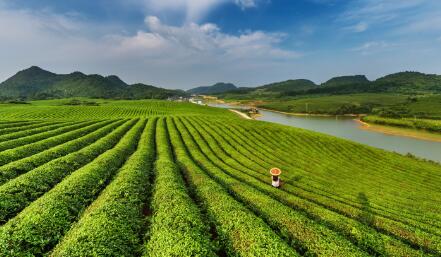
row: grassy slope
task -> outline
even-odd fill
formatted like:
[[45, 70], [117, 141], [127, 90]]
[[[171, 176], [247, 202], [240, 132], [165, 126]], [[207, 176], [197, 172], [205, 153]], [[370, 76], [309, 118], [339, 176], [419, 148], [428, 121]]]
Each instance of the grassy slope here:
[[[234, 114], [225, 110], [211, 107], [205, 107], [188, 103], [179, 103], [167, 101], [151, 100], [113, 100], [93, 99], [88, 101], [98, 102], [99, 106], [69, 106], [64, 104], [71, 101], [73, 99], [60, 99], [56, 100], [33, 101], [26, 105], [4, 104], [0, 105], [0, 116], [2, 120], [44, 119], [88, 119], [92, 118], [99, 119], [109, 119], [133, 117], [146, 117], [154, 115], [226, 115], [234, 118]], [[76, 98], [74, 99], [88, 100], [84, 98]]]
[[[271, 109], [279, 111], [297, 113], [326, 114], [336, 114], [341, 107], [348, 104], [357, 105], [387, 106], [391, 106], [404, 103], [408, 97], [394, 94], [352, 94], [350, 95], [322, 96], [301, 98], [297, 99], [268, 101], [263, 104], [260, 104], [259, 107]], [[308, 105], [308, 109], [306, 109], [306, 105]]]
[[369, 123], [373, 123], [382, 125], [386, 125], [398, 127], [419, 129], [433, 132], [441, 133], [441, 120], [419, 119], [406, 118], [398, 119], [387, 118], [375, 116], [368, 116], [362, 118], [363, 121]]
[[[33, 102], [25, 106], [4, 105], [0, 110], [2, 117], [13, 119], [102, 119], [109, 118], [167, 116], [168, 131], [158, 129], [155, 133], [169, 133], [174, 143], [170, 150], [175, 150], [180, 163], [175, 161], [183, 170], [175, 174], [184, 175], [186, 189], [182, 191], [194, 200], [212, 234], [212, 240], [220, 254], [237, 252], [278, 250], [246, 244], [255, 239], [247, 227], [258, 223], [262, 238], [268, 238], [268, 244], [289, 245], [300, 254], [330, 256], [380, 255], [417, 256], [424, 253], [441, 254], [441, 166], [309, 131], [263, 122], [242, 120], [229, 111], [196, 105], [157, 101], [116, 101], [102, 102], [99, 107], [79, 106], [59, 106], [62, 101]], [[60, 205], [51, 195], [61, 194], [66, 201], [79, 194], [63, 194], [63, 189], [73, 181], [81, 188], [84, 180], [74, 180], [80, 175], [100, 182], [90, 184], [96, 191], [85, 199], [77, 198], [82, 208], [90, 206], [89, 213], [98, 205], [91, 205], [112, 180], [108, 173], [86, 172], [90, 167], [101, 170], [101, 165], [88, 165], [69, 176], [48, 194], [33, 203], [28, 199], [30, 205], [0, 228], [0, 255], [11, 249], [17, 250], [16, 255], [37, 249], [36, 245], [31, 246], [25, 242], [34, 238], [46, 238], [38, 241], [42, 252], [31, 252], [35, 254], [47, 253], [56, 245], [78, 220], [99, 224], [99, 217], [72, 214], [70, 219], [57, 224], [56, 209], [42, 209], [49, 219], [33, 219], [35, 212], [46, 198]], [[282, 168], [284, 185], [279, 191], [269, 186], [268, 169], [274, 166]], [[51, 188], [35, 186], [28, 189], [27, 193], [19, 196], [24, 198], [42, 194]], [[61, 234], [53, 236], [50, 231], [36, 229], [53, 223], [59, 225]], [[222, 216], [226, 209], [245, 214], [227, 218]], [[287, 216], [279, 215], [279, 210], [291, 214]], [[8, 194], [20, 194], [13, 190]], [[94, 252], [93, 245], [87, 251]], [[104, 240], [110, 236], [103, 233]], [[76, 212], [66, 207], [65, 211]], [[22, 233], [30, 237], [21, 238]], [[100, 179], [101, 173], [108, 174]], [[34, 175], [29, 171], [29, 179]], [[112, 166], [109, 159], [106, 165]]]
[[[441, 110], [441, 95], [426, 95], [418, 96], [415, 101], [409, 101], [408, 95], [393, 94], [368, 93], [364, 94], [358, 94], [308, 97], [288, 100], [267, 100], [257, 104], [258, 107], [279, 111], [293, 113], [326, 114], [336, 115], [347, 114], [371, 114], [363, 119], [366, 122], [379, 124], [417, 129], [421, 129], [433, 132], [441, 132], [440, 128]], [[394, 117], [390, 115], [391, 111], [399, 115], [403, 115], [403, 118]]]
[[430, 96], [420, 97], [417, 102], [410, 103], [408, 106], [412, 114], [419, 116], [418, 114], [423, 113], [427, 116], [438, 119], [441, 119], [441, 95], [428, 95]]

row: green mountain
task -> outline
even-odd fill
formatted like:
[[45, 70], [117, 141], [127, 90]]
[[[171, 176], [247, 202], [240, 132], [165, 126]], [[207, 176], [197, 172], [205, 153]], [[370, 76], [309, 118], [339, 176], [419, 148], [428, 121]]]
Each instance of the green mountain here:
[[407, 93], [423, 93], [428, 92], [437, 93], [441, 93], [441, 76], [433, 74], [426, 74], [418, 72], [411, 72], [407, 71], [393, 74], [378, 79], [374, 82], [377, 90], [392, 91]]
[[239, 88], [234, 90], [217, 95], [224, 98], [239, 99], [266, 99], [305, 95], [339, 95], [363, 93], [389, 93], [412, 94], [441, 93], [441, 75], [426, 74], [417, 72], [399, 72], [378, 79], [374, 81], [370, 81], [363, 75], [346, 76], [334, 77], [319, 86], [308, 80], [291, 80], [250, 88]]
[[441, 76], [416, 72], [400, 72], [385, 76], [374, 81], [369, 81], [364, 75], [338, 77], [330, 80], [324, 83], [317, 89], [309, 91], [309, 93], [347, 94], [352, 93], [385, 93], [383, 92], [396, 93], [414, 94], [423, 93], [441, 93]]
[[354, 75], [352, 76], [341, 76], [332, 78], [324, 83], [323, 83], [318, 87], [314, 89], [306, 91], [309, 94], [347, 94], [354, 93], [367, 92], [371, 90], [371, 82], [363, 75]]
[[152, 98], [163, 99], [168, 97], [186, 95], [183, 91], [164, 89], [142, 84], [128, 85], [118, 77], [113, 75], [106, 77], [96, 74], [90, 75], [86, 75], [80, 72], [74, 72], [70, 74], [55, 74], [35, 66], [19, 72], [7, 80], [0, 84], [0, 96], [5, 98], [42, 99], [74, 97], [106, 98], [123, 99], [137, 99]]
[[115, 75], [109, 75], [111, 76], [107, 76], [106, 78], [109, 82], [110, 81], [115, 84], [122, 86], [126, 86], [128, 85], [117, 76]]
[[318, 87], [317, 86], [314, 82], [304, 79], [297, 79], [295, 80], [288, 80], [286, 81], [269, 84], [262, 86], [256, 88], [259, 89], [263, 89], [266, 91], [273, 92], [277, 92], [281, 93], [286, 92], [300, 92], [310, 90]]
[[59, 82], [61, 78], [56, 74], [43, 70], [40, 67], [33, 66], [26, 70], [20, 71], [12, 77], [0, 84], [0, 95], [5, 96], [17, 97], [27, 95], [33, 95], [45, 90], [48, 86], [53, 84]]
[[213, 94], [217, 94], [236, 90], [237, 88], [234, 84], [230, 83], [217, 83], [214, 85], [210, 86], [206, 86], [194, 88], [187, 91], [187, 93], [194, 94], [204, 95], [205, 93], [206, 95]]
[[126, 99], [165, 99], [171, 97], [181, 96], [185, 96], [187, 95], [184, 91], [178, 90], [173, 90], [154, 87], [154, 86], [137, 83], [138, 84], [128, 85], [127, 87], [122, 94], [121, 98]]
[[356, 75], [354, 76], [347, 76], [335, 77], [329, 80], [321, 85], [323, 87], [330, 88], [343, 87], [353, 85], [363, 84], [367, 84], [371, 82], [363, 75]]

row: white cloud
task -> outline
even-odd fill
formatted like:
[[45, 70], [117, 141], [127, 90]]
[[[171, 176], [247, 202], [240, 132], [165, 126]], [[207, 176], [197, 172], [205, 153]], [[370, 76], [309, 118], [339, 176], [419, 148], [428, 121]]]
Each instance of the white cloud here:
[[257, 4], [256, 0], [234, 0], [234, 2], [238, 5], [243, 8], [252, 8], [257, 6]]
[[365, 43], [360, 46], [350, 49], [353, 51], [359, 52], [364, 55], [366, 55], [381, 51], [382, 51], [394, 45], [383, 41], [371, 41]]
[[204, 17], [209, 11], [221, 4], [227, 0], [146, 0], [147, 8], [152, 8], [155, 13], [165, 11], [182, 11], [185, 13], [187, 22], [197, 21]]
[[367, 42], [360, 46], [356, 48], [354, 48], [355, 51], [368, 50], [373, 49], [384, 48], [388, 46], [389, 46], [389, 44], [385, 42], [381, 41], [382, 42], [370, 41], [372, 42]]
[[233, 3], [237, 5], [243, 9], [257, 7], [257, 0], [143, 0], [147, 8], [150, 13], [157, 13], [167, 11], [184, 12], [187, 22], [198, 22], [210, 11], [222, 4], [229, 3]]
[[207, 84], [207, 81], [233, 80], [233, 78], [254, 79], [256, 77], [245, 77], [256, 71], [266, 71], [287, 61], [294, 60], [301, 55], [297, 52], [280, 49], [277, 45], [285, 39], [283, 34], [258, 31], [243, 32], [236, 35], [225, 33], [215, 24], [199, 24], [192, 22], [179, 26], [166, 25], [155, 16], [150, 16], [145, 19], [146, 28], [131, 35], [118, 32], [115, 28], [103, 28], [96, 24], [83, 22], [77, 17], [30, 11], [4, 10], [0, 9], [0, 57], [0, 80], [5, 79], [19, 70], [35, 64], [56, 72], [68, 72], [79, 70], [89, 73], [116, 74], [130, 82], [139, 81], [169, 87], [181, 88]]
[[348, 10], [340, 15], [338, 21], [348, 24], [346, 27], [355, 32], [360, 32], [364, 31], [369, 27], [377, 27], [386, 28], [394, 33], [401, 34], [422, 32], [435, 31], [441, 31], [441, 1], [413, 0], [357, 0], [350, 4]]
[[298, 52], [283, 50], [275, 46], [283, 39], [284, 35], [279, 33], [267, 33], [260, 31], [251, 31], [238, 35], [234, 35], [223, 33], [217, 25], [209, 23], [200, 25], [193, 23], [189, 23], [182, 26], [171, 26], [164, 24], [155, 16], [148, 16], [145, 21], [147, 26], [148, 32], [144, 32], [140, 31], [136, 36], [132, 37], [124, 38], [120, 47], [127, 51], [133, 51], [139, 54], [145, 54], [149, 55], [149, 49], [155, 48], [155, 52], [173, 59], [181, 57], [190, 58], [193, 62], [198, 60], [202, 62], [220, 60], [242, 61], [246, 60], [267, 59], [265, 60], [286, 59], [295, 58], [300, 56]]
[[357, 24], [346, 27], [347, 30], [358, 33], [363, 32], [367, 30], [369, 26], [366, 22], [361, 22], [357, 23]]
[[441, 10], [438, 11], [435, 11], [430, 13], [426, 13], [424, 18], [418, 19], [414, 19], [406, 26], [401, 28], [402, 33], [415, 32], [428, 32], [433, 31], [437, 32], [441, 31]]
[[[76, 20], [72, 17], [54, 14], [49, 12], [33, 12], [25, 10], [12, 11], [8, 10], [0, 10], [0, 35], [2, 35], [0, 42], [0, 54], [4, 59], [13, 58], [8, 60], [13, 62], [20, 58], [24, 61], [29, 61], [33, 59], [56, 60], [65, 56], [70, 49], [82, 47], [88, 44], [93, 45], [87, 37], [82, 37], [87, 26], [80, 21]], [[50, 52], [59, 52], [51, 56]], [[83, 48], [85, 52], [91, 48]]]
[[405, 0], [407, 1], [399, 0], [355, 0], [350, 6], [349, 10], [343, 13], [342, 18], [346, 20], [357, 20], [361, 19], [368, 20], [372, 22], [381, 22], [390, 20], [395, 18], [399, 16], [404, 11], [418, 7], [428, 1], [422, 0]]

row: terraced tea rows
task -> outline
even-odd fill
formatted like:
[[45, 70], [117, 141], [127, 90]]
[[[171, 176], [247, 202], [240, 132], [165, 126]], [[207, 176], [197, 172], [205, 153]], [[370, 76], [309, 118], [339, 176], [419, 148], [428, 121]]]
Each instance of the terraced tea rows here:
[[[59, 115], [67, 113], [53, 114], [54, 119], [0, 121], [0, 256], [441, 256], [441, 166], [307, 131], [268, 123], [242, 120], [225, 111], [198, 106], [176, 115], [158, 115], [173, 112], [151, 104], [142, 108], [156, 110], [150, 114], [135, 114], [119, 119], [99, 119], [100, 112], [84, 115], [80, 122]], [[268, 170], [275, 166], [282, 168], [282, 188], [272, 188]], [[125, 116], [123, 111], [115, 116]]]
[[[188, 103], [178, 103], [170, 101], [145, 100], [133, 101], [108, 101], [98, 100], [99, 106], [73, 106], [65, 105], [70, 100], [50, 100], [48, 101], [36, 101], [26, 105], [0, 104], [0, 120], [17, 120], [21, 121], [26, 120], [70, 120], [107, 119], [133, 118], [168, 115], [208, 115], [210, 116], [227, 115], [233, 116], [217, 108], [201, 106]], [[3, 126], [8, 126], [8, 124], [0, 124], [0, 132]], [[28, 123], [22, 122], [23, 125]]]

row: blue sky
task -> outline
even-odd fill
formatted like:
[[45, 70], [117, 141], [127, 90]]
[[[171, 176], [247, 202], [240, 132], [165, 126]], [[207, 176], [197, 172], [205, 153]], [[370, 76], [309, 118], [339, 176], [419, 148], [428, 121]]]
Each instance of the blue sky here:
[[63, 1], [47, 0], [0, 0], [0, 80], [5, 79], [21, 69], [34, 65], [59, 73], [67, 73], [77, 70], [87, 73], [114, 74], [131, 83], [141, 82], [169, 88], [187, 88], [212, 84], [219, 81], [232, 82], [240, 86], [255, 86], [271, 82], [297, 78], [305, 78], [321, 83], [334, 76], [357, 74], [366, 74], [371, 80], [390, 73], [407, 70], [441, 74], [441, 1], [437, 0], [93, 0], [67, 0]]

